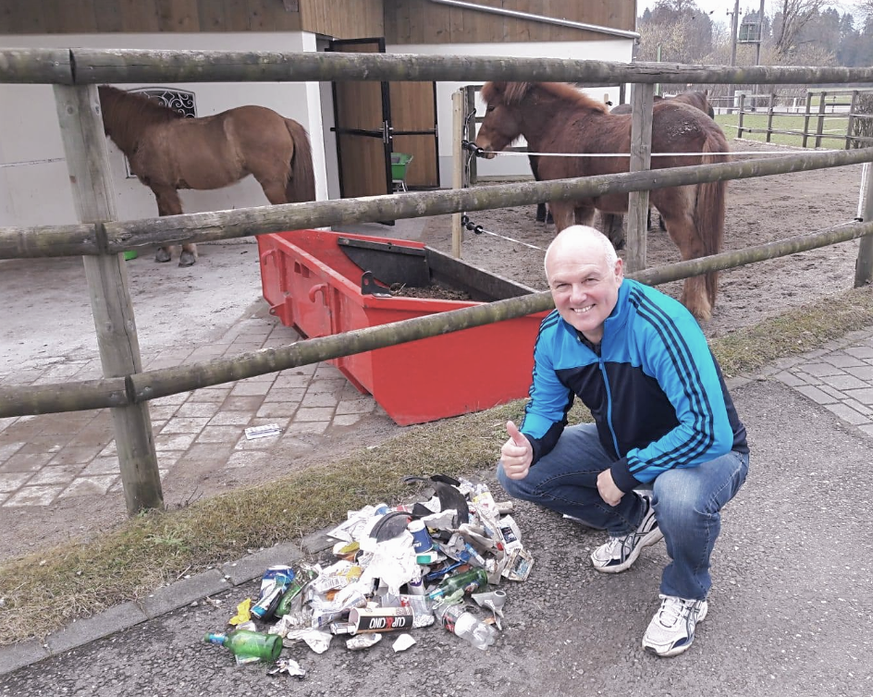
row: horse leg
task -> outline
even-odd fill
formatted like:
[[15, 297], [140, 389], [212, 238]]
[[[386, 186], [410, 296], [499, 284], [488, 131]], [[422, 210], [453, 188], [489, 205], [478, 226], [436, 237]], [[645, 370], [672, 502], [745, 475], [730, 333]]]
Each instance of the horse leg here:
[[[672, 191], [666, 200], [660, 201], [658, 208], [665, 223], [669, 235], [679, 249], [682, 260], [696, 259], [705, 256], [706, 252], [693, 216], [693, 198], [689, 200], [687, 193], [682, 189]], [[686, 278], [680, 300], [699, 321], [708, 321], [711, 317], [712, 310], [704, 274]]]
[[[177, 190], [171, 187], [152, 187], [156, 199], [160, 216], [182, 214], [181, 201]], [[192, 243], [184, 243], [182, 247], [179, 263], [180, 266], [190, 266], [196, 262], [196, 246]], [[156, 262], [167, 262], [171, 260], [174, 246], [170, 245], [161, 247], [157, 251], [155, 257]]]
[[553, 217], [554, 223], [558, 232], [576, 223], [575, 222], [575, 206], [573, 202], [567, 201], [555, 201], [550, 203], [550, 211]]
[[601, 226], [603, 234], [607, 236], [617, 251], [624, 248], [626, 240], [624, 225], [624, 216], [620, 214], [609, 213], [601, 211]]

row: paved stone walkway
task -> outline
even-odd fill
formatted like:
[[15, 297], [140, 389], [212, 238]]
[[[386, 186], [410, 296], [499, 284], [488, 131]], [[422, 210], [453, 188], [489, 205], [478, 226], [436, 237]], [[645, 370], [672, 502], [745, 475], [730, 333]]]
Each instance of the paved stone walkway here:
[[800, 357], [782, 360], [769, 367], [767, 372], [772, 372], [774, 377], [824, 407], [849, 424], [856, 426], [869, 435], [873, 435], [873, 339], [868, 332], [856, 332], [848, 337]]
[[[306, 452], [318, 446], [319, 436], [328, 436], [331, 428], [346, 428], [371, 415], [391, 421], [371, 396], [360, 394], [333, 365], [321, 363], [153, 400], [150, 409], [160, 472], [184, 474], [186, 467], [196, 471], [257, 467], [278, 452]], [[0, 419], [0, 507], [47, 506], [60, 498], [121, 493], [121, 485], [109, 410], [100, 410]], [[776, 362], [763, 371], [836, 414], [839, 418], [873, 436], [873, 338], [866, 332], [857, 332], [810, 353]], [[301, 337], [269, 316], [254, 315], [239, 322], [214, 343], [194, 349], [172, 348], [151, 356], [146, 369], [172, 366], [292, 343]], [[100, 377], [99, 359], [61, 360], [42, 369], [15, 374], [15, 384], [38, 384]], [[281, 429], [280, 435], [250, 440], [244, 434], [248, 426], [275, 424]], [[12, 384], [12, 375], [0, 380]]]
[[[335, 427], [349, 427], [371, 414], [391, 421], [370, 395], [363, 395], [334, 367], [324, 362], [154, 400], [150, 410], [160, 473], [182, 473], [187, 468], [239, 469], [257, 465], [271, 457], [271, 451], [304, 452], [317, 447], [319, 437]], [[25, 506], [47, 506], [60, 498], [112, 494], [122, 491], [110, 413], [107, 409], [0, 419], [0, 506], [10, 508]], [[217, 358], [293, 343], [301, 337], [292, 329], [281, 325], [275, 318], [259, 314], [240, 321], [215, 343], [192, 349], [175, 347], [147, 357], [146, 370]], [[61, 360], [48, 366], [0, 378], [0, 384], [42, 384], [102, 377], [100, 362], [96, 360]], [[244, 431], [248, 426], [278, 424], [280, 435], [248, 440]]]

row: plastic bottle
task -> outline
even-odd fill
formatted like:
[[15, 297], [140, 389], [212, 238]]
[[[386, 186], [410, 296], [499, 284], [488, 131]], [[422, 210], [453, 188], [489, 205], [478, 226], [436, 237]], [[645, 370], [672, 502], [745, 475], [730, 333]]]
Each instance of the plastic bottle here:
[[458, 591], [465, 593], [471, 592], [480, 588], [484, 588], [487, 584], [487, 572], [482, 568], [473, 568], [468, 570], [447, 578], [440, 583], [439, 587], [428, 594], [428, 597], [433, 600], [452, 595]]
[[308, 568], [304, 568], [297, 571], [294, 578], [289, 585], [279, 601], [274, 613], [278, 619], [290, 613], [295, 599], [302, 591], [310, 581], [314, 579], [318, 575], [315, 570]]
[[283, 645], [281, 636], [277, 634], [268, 634], [246, 630], [234, 630], [226, 634], [220, 633], [207, 633], [204, 637], [204, 641], [224, 646], [232, 651], [238, 660], [253, 660], [257, 659], [266, 662], [275, 662], [280, 655]]
[[434, 615], [444, 628], [465, 640], [473, 646], [484, 651], [489, 646], [493, 645], [496, 639], [497, 631], [491, 626], [483, 622], [463, 605], [455, 605], [439, 604], [434, 607]]

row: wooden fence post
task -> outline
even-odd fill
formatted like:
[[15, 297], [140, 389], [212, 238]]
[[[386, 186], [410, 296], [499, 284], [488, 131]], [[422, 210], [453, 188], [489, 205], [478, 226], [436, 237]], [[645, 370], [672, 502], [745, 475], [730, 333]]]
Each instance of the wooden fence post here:
[[[452, 189], [463, 189], [463, 174], [466, 152], [462, 145], [465, 133], [464, 114], [465, 100], [462, 92], [458, 90], [452, 93], [453, 115], [453, 172]], [[452, 253], [455, 258], [461, 258], [463, 231], [461, 217], [461, 213], [453, 213], [451, 217], [452, 243]]]
[[824, 125], [827, 92], [822, 91], [819, 106], [816, 130], [815, 147], [818, 148], [821, 144]]
[[853, 90], [851, 102], [848, 116], [845, 146], [845, 149], [850, 149], [854, 147], [860, 147], [860, 141], [853, 145], [853, 121], [855, 113], [858, 107], [859, 94], [859, 90]]
[[742, 138], [743, 127], [743, 123], [745, 111], [745, 100], [746, 94], [742, 92], [739, 95], [738, 115], [737, 134], [737, 138], [740, 139]]
[[769, 96], [768, 112], [766, 140], [767, 144], [771, 142], [773, 116], [775, 97], [776, 96], [772, 91]]
[[[855, 268], [855, 279], [854, 286], [858, 287], [869, 284], [873, 279], [873, 236], [866, 236], [861, 238]], [[861, 194], [864, 198], [863, 207], [859, 206], [863, 222], [873, 221], [873, 170], [873, 166], [867, 162], [864, 166], [862, 181], [862, 190]]]
[[[652, 119], [654, 98], [654, 85], [650, 83], [635, 83], [631, 89], [632, 123], [629, 172], [649, 170], [651, 162]], [[635, 272], [646, 268], [647, 247], [647, 218], [649, 199], [649, 191], [629, 192], [627, 224], [627, 242], [626, 263], [628, 272]]]
[[[74, 87], [55, 85], [54, 91], [63, 144], [77, 213], [81, 222], [91, 223], [117, 220], [114, 188], [111, 181], [107, 142], [104, 135], [96, 84]], [[141, 359], [125, 263], [122, 253], [83, 257], [104, 377], [120, 377], [141, 371]], [[111, 409], [123, 487], [129, 516], [144, 509], [163, 507], [162, 491], [147, 402], [139, 404]]]
[[806, 99], [804, 121], [802, 145], [803, 149], [807, 147], [809, 128], [809, 123], [811, 112], [812, 92], [808, 90]]

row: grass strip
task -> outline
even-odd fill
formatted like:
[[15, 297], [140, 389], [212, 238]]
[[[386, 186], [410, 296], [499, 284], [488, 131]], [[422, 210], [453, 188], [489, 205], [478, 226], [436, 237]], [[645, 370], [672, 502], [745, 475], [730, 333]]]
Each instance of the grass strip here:
[[[47, 635], [75, 619], [87, 617], [123, 601], [139, 599], [188, 573], [196, 573], [239, 558], [255, 550], [301, 537], [344, 520], [347, 511], [380, 501], [394, 503], [411, 500], [417, 491], [402, 483], [405, 475], [428, 476], [435, 473], [470, 476], [493, 468], [505, 436], [506, 419], [521, 420], [524, 399], [485, 411], [414, 427], [375, 448], [361, 450], [338, 461], [316, 466], [264, 485], [239, 489], [173, 511], [152, 511], [125, 521], [92, 542], [62, 545], [0, 563], [0, 645]], [[850, 332], [873, 325], [873, 294], [869, 288], [851, 290], [717, 338], [710, 343], [727, 377], [755, 372], [775, 359], [807, 352]], [[577, 405], [571, 413], [571, 421], [590, 420], [587, 410]]]

